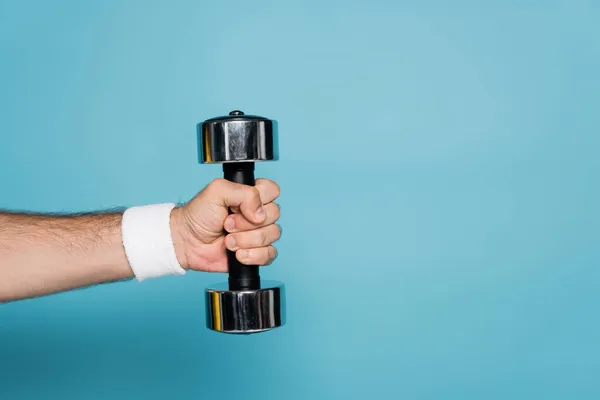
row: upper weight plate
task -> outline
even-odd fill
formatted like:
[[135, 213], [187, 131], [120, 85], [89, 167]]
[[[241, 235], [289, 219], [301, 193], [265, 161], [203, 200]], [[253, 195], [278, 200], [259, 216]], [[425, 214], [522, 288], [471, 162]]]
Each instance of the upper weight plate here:
[[229, 116], [220, 117], [209, 119], [197, 125], [199, 149], [199, 163], [214, 163], [260, 161], [278, 160], [278, 138], [277, 121], [257, 116], [245, 115], [240, 111], [232, 111]]

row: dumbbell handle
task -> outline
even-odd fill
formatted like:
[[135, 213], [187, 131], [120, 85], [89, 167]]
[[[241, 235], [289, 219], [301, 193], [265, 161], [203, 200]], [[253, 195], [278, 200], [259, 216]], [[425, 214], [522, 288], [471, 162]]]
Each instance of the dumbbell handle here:
[[[255, 290], [260, 288], [259, 266], [243, 265], [236, 257], [235, 252], [227, 250], [229, 273], [229, 290]], [[232, 163], [223, 163], [224, 178], [229, 181], [242, 184], [253, 186], [255, 185], [254, 168], [254, 162], [236, 162]], [[229, 213], [232, 213], [230, 209]]]

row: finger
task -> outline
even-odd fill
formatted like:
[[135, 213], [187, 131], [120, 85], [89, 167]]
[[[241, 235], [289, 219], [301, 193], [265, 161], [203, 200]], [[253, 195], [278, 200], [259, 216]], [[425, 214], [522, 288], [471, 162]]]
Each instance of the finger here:
[[225, 241], [226, 248], [232, 251], [236, 251], [239, 249], [248, 249], [269, 246], [280, 238], [281, 232], [279, 226], [274, 224], [248, 231], [230, 234], [226, 236]]
[[251, 230], [259, 228], [259, 227], [273, 224], [280, 219], [280, 207], [275, 203], [271, 203], [264, 205], [266, 216], [265, 220], [260, 224], [255, 224], [247, 220], [243, 215], [235, 214], [228, 216], [224, 223], [224, 227], [226, 231], [231, 233]]
[[255, 186], [259, 191], [261, 200], [263, 204], [267, 204], [272, 202], [278, 198], [280, 194], [280, 189], [278, 185], [273, 181], [268, 179], [260, 178], [255, 181]]
[[236, 257], [242, 264], [249, 265], [255, 265], [262, 266], [271, 264], [277, 256], [277, 252], [274, 246], [270, 246], [266, 247], [247, 249], [241, 249], [236, 252]]
[[240, 184], [228, 181], [224, 179], [215, 179], [209, 186], [215, 197], [223, 207], [234, 209], [238, 207], [244, 217], [253, 223], [260, 224], [265, 220], [266, 216], [261, 200], [259, 191], [256, 187], [247, 185]]

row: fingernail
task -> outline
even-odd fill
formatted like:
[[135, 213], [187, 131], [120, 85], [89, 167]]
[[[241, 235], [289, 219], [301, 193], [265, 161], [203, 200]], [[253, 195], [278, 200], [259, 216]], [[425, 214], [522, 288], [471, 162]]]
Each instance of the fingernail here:
[[261, 206], [256, 213], [256, 217], [260, 219], [262, 219], [264, 217], [265, 213], [264, 208]]
[[238, 253], [239, 258], [243, 259], [241, 260], [247, 259], [249, 255], [249, 251], [247, 250], [239, 250]]
[[227, 231], [232, 231], [235, 227], [235, 223], [234, 218], [231, 217], [226, 219], [224, 226]]
[[228, 244], [228, 248], [231, 250], [235, 248], [236, 246], [236, 241], [234, 236], [228, 236], [228, 240], [227, 238]]

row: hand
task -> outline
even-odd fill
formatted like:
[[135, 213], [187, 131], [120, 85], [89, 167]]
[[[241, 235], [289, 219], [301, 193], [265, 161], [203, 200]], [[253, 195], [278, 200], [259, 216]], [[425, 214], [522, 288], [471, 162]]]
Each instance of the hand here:
[[[273, 261], [277, 253], [272, 244], [280, 238], [281, 232], [279, 226], [275, 224], [280, 215], [279, 207], [274, 201], [279, 196], [280, 190], [277, 184], [267, 179], [257, 179], [254, 187], [230, 182], [224, 179], [216, 179], [211, 183], [186, 205], [173, 209], [171, 216], [171, 230], [178, 260], [183, 268], [209, 272], [224, 272], [228, 271], [226, 248], [236, 252], [236, 258], [242, 263], [248, 265], [267, 265]], [[227, 214], [230, 208], [234, 214]]]

